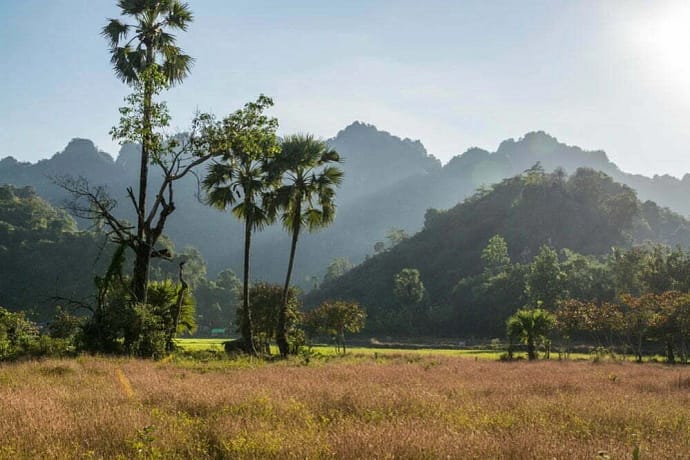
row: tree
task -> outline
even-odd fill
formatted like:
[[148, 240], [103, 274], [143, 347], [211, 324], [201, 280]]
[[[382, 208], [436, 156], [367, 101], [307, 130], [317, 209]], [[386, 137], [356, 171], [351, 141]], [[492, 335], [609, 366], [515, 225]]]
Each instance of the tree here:
[[637, 362], [642, 362], [642, 348], [644, 341], [648, 338], [655, 321], [658, 309], [658, 300], [656, 294], [646, 294], [640, 297], [635, 297], [628, 294], [621, 295], [622, 303], [627, 306], [627, 310], [624, 314], [625, 327], [627, 331], [632, 337]]
[[406, 240], [409, 239], [409, 234], [405, 230], [400, 228], [392, 227], [387, 231], [385, 236], [389, 241], [391, 248]]
[[288, 289], [286, 305], [284, 301], [284, 294], [282, 285], [260, 282], [252, 285], [250, 289], [250, 295], [252, 310], [252, 321], [254, 337], [259, 349], [266, 354], [270, 354], [270, 341], [278, 338], [280, 323], [280, 316], [283, 305], [287, 306], [285, 314], [285, 327], [286, 341], [290, 347], [290, 342], [294, 342], [298, 331], [297, 327], [300, 322], [300, 304], [297, 291], [294, 287]]
[[242, 283], [232, 270], [227, 269], [220, 272], [217, 276], [215, 280], [202, 279], [198, 287], [195, 289], [194, 294], [197, 301], [197, 316], [201, 332], [207, 333], [211, 333], [213, 329], [226, 329], [230, 324], [236, 324], [235, 311], [239, 309], [238, 302], [241, 298], [242, 287]]
[[491, 276], [494, 276], [505, 271], [510, 266], [511, 262], [508, 252], [508, 247], [504, 238], [500, 235], [495, 235], [490, 238], [487, 245], [483, 250], [481, 255], [481, 259], [485, 267], [485, 272]]
[[244, 348], [248, 353], [256, 354], [252, 331], [251, 306], [249, 296], [250, 254], [252, 233], [262, 229], [273, 221], [275, 217], [266, 200], [275, 184], [275, 180], [270, 173], [271, 168], [270, 163], [279, 151], [279, 147], [276, 132], [278, 124], [276, 119], [267, 116], [263, 113], [274, 104], [269, 97], [261, 95], [256, 102], [246, 104], [244, 108], [230, 115], [215, 125], [211, 139], [212, 149], [216, 154], [216, 160], [209, 166], [207, 174], [203, 181], [203, 186], [207, 193], [207, 203], [223, 211], [232, 205], [232, 215], [245, 222], [242, 309], [240, 328]]
[[305, 322], [311, 329], [335, 337], [336, 351], [346, 352], [345, 336], [345, 332], [350, 332], [354, 333], [360, 331], [364, 326], [366, 315], [365, 311], [356, 302], [338, 301], [325, 301], [320, 306], [306, 314]]
[[413, 305], [419, 303], [423, 298], [426, 291], [423, 283], [421, 280], [419, 270], [410, 268], [405, 268], [394, 276], [394, 294], [399, 301], [405, 305]]
[[[183, 136], [168, 137], [162, 131], [171, 121], [165, 103], [152, 103], [150, 109], [151, 136], [155, 141], [150, 144], [150, 152], [156, 152], [154, 163], [158, 167], [161, 177], [157, 192], [141, 226], [133, 226], [116, 215], [117, 202], [111, 198], [102, 186], [92, 187], [86, 179], [65, 177], [59, 179], [59, 185], [72, 194], [72, 201], [67, 205], [75, 216], [89, 220], [103, 229], [108, 239], [116, 247], [110, 266], [116, 263], [118, 282], [125, 280], [121, 274], [124, 261], [124, 249], [131, 250], [135, 256], [134, 271], [126, 289], [109, 289], [113, 276], [105, 276], [98, 287], [99, 294], [93, 317], [94, 323], [88, 325], [99, 333], [93, 334], [89, 346], [101, 351], [114, 352], [136, 348], [129, 340], [134, 340], [139, 332], [120, 328], [114, 329], [124, 333], [124, 338], [104, 332], [105, 325], [98, 322], [122, 319], [122, 311], [106, 312], [102, 309], [113, 307], [112, 295], [123, 295], [131, 305], [121, 307], [129, 310], [126, 314], [134, 314], [134, 308], [145, 309], [151, 260], [155, 258], [171, 259], [172, 254], [169, 248], [155, 248], [161, 239], [168, 218], [176, 210], [175, 195], [175, 184], [191, 173], [213, 155], [208, 142], [212, 118], [204, 113], [195, 117], [189, 131]], [[128, 106], [122, 108], [119, 127], [114, 129], [115, 136], [126, 141], [142, 141], [144, 129], [141, 122], [144, 93], [144, 85], [136, 83], [134, 93], [127, 97]], [[159, 71], [154, 68], [143, 73], [140, 78], [153, 80], [154, 95], [163, 87], [164, 81]], [[135, 209], [139, 214], [139, 205], [132, 189], [127, 188], [128, 195]], [[119, 339], [124, 339], [124, 349], [117, 344]], [[111, 291], [106, 303], [104, 294]], [[140, 291], [144, 282], [144, 292]], [[105, 342], [97, 344], [102, 338]]]
[[567, 299], [560, 302], [555, 317], [555, 328], [558, 332], [562, 341], [562, 350], [558, 353], [564, 352], [567, 359], [570, 353], [570, 346], [571, 340], [574, 334], [583, 329], [583, 311], [585, 307], [584, 303], [575, 299]]
[[24, 312], [11, 312], [0, 306], [0, 361], [14, 359], [20, 356], [30, 353], [38, 341], [39, 331], [37, 326], [26, 318]]
[[323, 141], [315, 139], [312, 135], [290, 135], [283, 139], [280, 152], [272, 163], [274, 174], [279, 176], [282, 184], [276, 191], [274, 197], [274, 205], [280, 213], [283, 227], [292, 235], [288, 267], [284, 285], [282, 306], [279, 314], [276, 339], [282, 357], [287, 356], [289, 349], [287, 333], [288, 294], [298, 240], [302, 227], [311, 232], [331, 224], [335, 217], [335, 189], [342, 181], [343, 171], [332, 163], [340, 163], [340, 156]]
[[117, 3], [122, 15], [133, 19], [134, 23], [129, 24], [117, 19], [110, 19], [102, 30], [102, 35], [108, 40], [113, 68], [117, 77], [127, 84], [135, 88], [134, 107], [127, 113], [121, 112], [127, 124], [113, 129], [113, 137], [123, 140], [133, 141], [141, 144], [141, 155], [138, 198], [134, 199], [134, 194], [129, 188], [129, 193], [135, 207], [137, 216], [135, 260], [132, 281], [133, 296], [138, 302], [146, 303], [146, 290], [150, 262], [157, 231], [156, 226], [152, 226], [156, 208], [160, 205], [166, 206], [157, 199], [149, 215], [147, 204], [148, 167], [150, 160], [158, 164], [165, 149], [155, 132], [156, 118], [162, 126], [167, 126], [167, 121], [161, 124], [161, 109], [152, 99], [164, 88], [181, 82], [189, 73], [193, 60], [175, 44], [175, 37], [170, 31], [180, 30], [185, 31], [193, 18], [188, 6], [177, 0], [121, 0]]
[[354, 267], [350, 260], [346, 257], [335, 257], [332, 261], [326, 268], [326, 272], [323, 278], [323, 282], [330, 282], [342, 276]]
[[423, 283], [421, 279], [419, 270], [411, 268], [405, 268], [393, 277], [393, 292], [396, 298], [407, 312], [409, 329], [408, 333], [412, 331], [413, 326], [421, 320], [419, 313], [415, 308], [423, 299], [426, 291]]
[[507, 335], [511, 340], [518, 339], [527, 346], [528, 358], [530, 360], [537, 359], [536, 346], [542, 341], [546, 339], [554, 324], [554, 315], [543, 309], [538, 308], [536, 309], [523, 309], [519, 310], [507, 320]]
[[151, 313], [162, 322], [163, 326], [160, 330], [164, 331], [164, 336], [166, 351], [171, 351], [174, 347], [174, 340], [178, 334], [187, 333], [193, 333], [196, 329], [195, 306], [195, 302], [183, 279], [179, 286], [168, 279], [163, 281], [156, 281], [149, 283], [148, 290], [148, 300], [151, 307]]
[[543, 306], [548, 309], [555, 309], [558, 301], [567, 295], [564, 291], [565, 285], [565, 273], [561, 270], [556, 251], [547, 245], [543, 245], [534, 259], [530, 272], [527, 277], [527, 293], [532, 306]]

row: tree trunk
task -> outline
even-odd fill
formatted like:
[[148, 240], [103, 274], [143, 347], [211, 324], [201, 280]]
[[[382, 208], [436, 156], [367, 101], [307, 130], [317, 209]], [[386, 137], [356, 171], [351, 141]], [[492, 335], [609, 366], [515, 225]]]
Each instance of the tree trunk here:
[[184, 261], [179, 264], [179, 276], [180, 286], [176, 303], [176, 309], [172, 329], [169, 334], [167, 346], [167, 351], [170, 352], [174, 351], [175, 347], [175, 343], [174, 341], [176, 337], [179, 324], [184, 296], [188, 288], [188, 284], [183, 277], [183, 271], [185, 262]]
[[667, 339], [666, 344], [666, 346], [667, 362], [671, 364], [675, 364], [675, 357], [673, 347], [672, 339]]
[[249, 302], [249, 287], [250, 265], [251, 230], [251, 218], [247, 217], [245, 220], [245, 241], [244, 256], [243, 279], [243, 308], [240, 326], [240, 330], [244, 346], [246, 352], [255, 355], [257, 354], [254, 342], [251, 314]]
[[642, 363], [642, 335], [641, 333], [638, 337], [637, 351], [636, 356], [636, 360], [638, 363]]
[[280, 353], [281, 357], [287, 357], [289, 350], [289, 346], [287, 336], [287, 324], [288, 298], [289, 288], [299, 234], [300, 228], [299, 224], [301, 216], [301, 207], [298, 203], [296, 211], [296, 222], [293, 223], [293, 231], [289, 261], [287, 273], [283, 291], [282, 302], [278, 317], [276, 340]]
[[536, 359], [535, 346], [534, 342], [532, 339], [528, 339], [527, 344], [528, 360], [534, 360]]
[[137, 249], [135, 253], [135, 260], [132, 281], [132, 291], [136, 302], [145, 303], [147, 299], [147, 293], [148, 275], [151, 255], [151, 251], [147, 244], [143, 243], [137, 245]]
[[[153, 93], [153, 83], [147, 79], [144, 83], [144, 92], [142, 128], [142, 139], [138, 197], [137, 206], [137, 249], [132, 281], [132, 289], [136, 301], [145, 304], [147, 300], [147, 288], [150, 262], [151, 248], [146, 242], [149, 233], [146, 228], [146, 202], [151, 140], [151, 108]], [[154, 64], [153, 48], [147, 43], [147, 53], [146, 58], [147, 68]]]

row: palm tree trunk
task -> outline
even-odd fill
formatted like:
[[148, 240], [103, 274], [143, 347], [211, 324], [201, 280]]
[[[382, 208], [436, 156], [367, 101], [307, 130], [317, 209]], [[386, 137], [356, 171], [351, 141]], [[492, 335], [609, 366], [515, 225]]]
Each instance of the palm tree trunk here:
[[300, 229], [301, 209], [300, 203], [296, 209], [295, 220], [293, 223], [293, 232], [287, 273], [283, 291], [282, 302], [278, 317], [276, 340], [280, 353], [282, 357], [287, 357], [289, 350], [289, 346], [287, 336], [287, 324], [288, 298], [289, 288], [299, 234]]
[[[137, 207], [137, 240], [138, 248], [135, 255], [135, 263], [132, 282], [132, 287], [135, 300], [141, 303], [146, 303], [148, 278], [151, 253], [151, 247], [144, 241], [148, 237], [146, 229], [146, 202], [148, 175], [148, 167], [150, 155], [151, 137], [151, 109], [153, 93], [153, 83], [147, 78], [144, 82], [144, 91], [142, 129], [142, 139], [139, 184]], [[154, 63], [153, 48], [147, 43], [147, 53], [146, 57], [147, 69]]]
[[244, 347], [246, 352], [255, 355], [257, 354], [255, 347], [253, 333], [251, 314], [249, 302], [249, 287], [250, 265], [251, 228], [252, 220], [248, 215], [245, 219], [245, 240], [244, 257], [243, 280], [243, 308], [240, 329]]
[[536, 359], [535, 346], [533, 339], [529, 338], [528, 337], [527, 344], [528, 360], [534, 360]]

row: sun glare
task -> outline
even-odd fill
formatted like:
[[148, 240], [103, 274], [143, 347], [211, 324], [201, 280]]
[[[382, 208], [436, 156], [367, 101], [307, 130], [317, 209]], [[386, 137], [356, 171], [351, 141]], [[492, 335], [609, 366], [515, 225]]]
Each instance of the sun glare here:
[[685, 2], [673, 2], [661, 4], [649, 3], [650, 7], [641, 12], [637, 20], [631, 23], [630, 32], [634, 41], [637, 54], [641, 60], [640, 65], [649, 78], [661, 86], [663, 90], [674, 96], [682, 96], [690, 103], [690, 4]]

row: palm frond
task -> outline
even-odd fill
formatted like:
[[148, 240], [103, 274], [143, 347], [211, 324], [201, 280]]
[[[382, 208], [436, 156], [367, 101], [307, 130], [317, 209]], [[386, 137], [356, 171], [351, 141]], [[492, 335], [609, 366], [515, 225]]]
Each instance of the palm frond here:
[[123, 15], [137, 16], [145, 12], [147, 9], [153, 7], [152, 3], [158, 3], [150, 0], [119, 0], [118, 5]]
[[117, 47], [112, 50], [111, 61], [114, 73], [121, 80], [127, 84], [131, 85], [139, 81], [139, 74], [143, 67], [142, 62], [145, 58], [143, 50], [137, 49], [132, 49], [128, 47]]
[[177, 0], [173, 0], [170, 4], [167, 10], [167, 15], [165, 19], [165, 25], [169, 26], [169, 27], [186, 31], [188, 27], [189, 23], [193, 21], [193, 15], [187, 3], [182, 3]]
[[110, 19], [107, 24], [103, 27], [101, 31], [101, 35], [105, 37], [108, 41], [110, 48], [116, 48], [120, 41], [126, 37], [128, 33], [130, 26], [116, 19]]
[[[167, 56], [162, 66], [163, 73], [170, 85], [180, 84], [184, 78], [188, 76], [191, 70], [194, 60], [191, 56], [179, 53], [179, 54]], [[180, 52], [179, 48], [176, 49]]]

